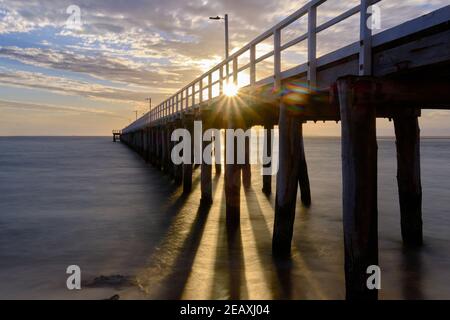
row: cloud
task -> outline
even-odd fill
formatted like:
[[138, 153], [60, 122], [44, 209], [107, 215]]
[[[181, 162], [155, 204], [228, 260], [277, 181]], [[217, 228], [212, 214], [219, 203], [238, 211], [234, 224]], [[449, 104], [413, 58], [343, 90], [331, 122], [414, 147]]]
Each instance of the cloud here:
[[16, 60], [26, 64], [66, 71], [84, 73], [102, 79], [147, 87], [163, 83], [167, 80], [167, 75], [163, 73], [144, 69], [142, 64], [139, 64], [132, 61], [119, 58], [108, 57], [101, 53], [94, 55], [79, 54], [69, 50], [56, 50], [49, 48], [30, 48], [8, 47], [0, 47], [0, 56], [3, 57]]
[[24, 111], [34, 111], [32, 112], [41, 111], [48, 111], [52, 112], [73, 113], [78, 114], [83, 113], [99, 115], [110, 117], [119, 118], [123, 119], [124, 117], [118, 114], [104, 110], [102, 110], [91, 108], [87, 108], [64, 106], [60, 106], [41, 104], [27, 103], [15, 101], [0, 100], [0, 109], [12, 109]]
[[[77, 45], [65, 46], [58, 50], [49, 47], [44, 49], [32, 48], [3, 47], [0, 51], [0, 55], [29, 64], [43, 66], [54, 69], [85, 73], [103, 79], [152, 88], [158, 86], [168, 87], [177, 90], [205, 71], [205, 61], [217, 62], [223, 55], [223, 26], [220, 22], [207, 20], [209, 16], [227, 12], [230, 16], [230, 29], [232, 47], [240, 47], [278, 21], [284, 18], [307, 2], [290, 0], [232, 0], [224, 1], [214, 0], [192, 1], [166, 0], [132, 1], [82, 0], [75, 3], [80, 7], [83, 27], [80, 31], [65, 29], [64, 24], [68, 16], [65, 9], [74, 2], [67, 0], [55, 2], [50, 0], [10, 1], [0, 0], [0, 6], [7, 14], [5, 19], [6, 23], [1, 32], [29, 31], [47, 26], [55, 27], [60, 37], [71, 37], [79, 40]], [[390, 13], [395, 6], [395, 19], [401, 22], [402, 16], [409, 17], [415, 12], [425, 11], [445, 4], [445, 0], [409, 0], [401, 4], [382, 1], [386, 23], [391, 24], [393, 19]], [[358, 4], [359, 0], [345, 1], [327, 1], [319, 7], [319, 24]], [[343, 44], [353, 41], [356, 33], [349, 32], [349, 23], [343, 23], [336, 27], [331, 34], [321, 38], [323, 53], [335, 48], [328, 43], [336, 41], [335, 33], [340, 33], [339, 39]], [[304, 28], [305, 20], [299, 28]], [[428, 9], [421, 9], [426, 4]]]
[[[224, 55], [224, 29], [223, 22], [209, 20], [208, 16], [230, 14], [231, 49], [239, 48], [305, 4], [308, 0], [145, 0], [121, 1], [99, 0], [30, 0], [26, 1], [0, 0], [0, 44], [5, 39], [17, 38], [0, 47], [0, 57], [19, 62], [28, 66], [39, 67], [39, 72], [0, 69], [0, 85], [31, 88], [97, 100], [144, 104], [144, 97], [151, 96], [156, 104], [174, 93], [221, 60]], [[422, 0], [390, 1], [385, 0], [380, 3], [382, 10], [382, 27], [387, 28], [446, 5], [449, 0]], [[358, 35], [358, 21], [346, 21], [327, 31], [318, 35], [318, 54], [323, 54], [356, 40]], [[358, 4], [359, 0], [340, 1], [330, 0], [320, 6], [318, 12], [318, 24], [322, 23]], [[69, 16], [65, 11], [72, 4], [80, 6], [82, 26], [81, 30], [71, 30], [64, 27]], [[283, 62], [290, 66], [305, 62], [305, 49], [295, 46], [293, 54], [283, 55]], [[282, 40], [291, 39], [307, 31], [305, 18], [282, 33]], [[266, 49], [270, 51], [270, 42]]]
[[[0, 83], [11, 86], [45, 90], [55, 92], [60, 94], [80, 96], [90, 98], [103, 100], [131, 102], [142, 102], [148, 94], [144, 91], [130, 90], [106, 86], [98, 84], [75, 80], [63, 77], [51, 76], [42, 73], [22, 71], [11, 71], [0, 67]], [[168, 91], [160, 91], [157, 95], [160, 97], [167, 95]]]

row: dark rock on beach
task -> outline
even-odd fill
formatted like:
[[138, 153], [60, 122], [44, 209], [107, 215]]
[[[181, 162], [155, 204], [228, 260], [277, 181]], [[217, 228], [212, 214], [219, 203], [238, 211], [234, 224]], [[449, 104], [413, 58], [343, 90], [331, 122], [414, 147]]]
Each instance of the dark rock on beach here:
[[102, 276], [104, 275], [97, 277], [91, 282], [85, 285], [86, 287], [95, 288], [107, 288], [105, 287], [120, 288], [130, 286], [132, 286], [134, 283], [131, 278], [127, 276], [120, 275]]

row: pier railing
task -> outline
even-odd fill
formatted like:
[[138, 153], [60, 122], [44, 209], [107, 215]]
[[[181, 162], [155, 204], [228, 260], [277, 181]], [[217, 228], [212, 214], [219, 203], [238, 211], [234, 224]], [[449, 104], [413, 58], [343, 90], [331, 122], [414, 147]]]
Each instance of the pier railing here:
[[[237, 86], [240, 72], [249, 71], [249, 87], [273, 84], [275, 89], [279, 88], [282, 80], [300, 73], [306, 72], [309, 85], [314, 86], [316, 82], [317, 54], [317, 34], [359, 13], [360, 17], [359, 52], [360, 75], [369, 75], [371, 71], [371, 64], [372, 34], [371, 30], [367, 25], [367, 21], [370, 16], [368, 8], [382, 0], [361, 0], [360, 4], [317, 26], [317, 8], [328, 0], [312, 0], [295, 12], [259, 36], [226, 59], [187, 85], [126, 128], [125, 132], [141, 128], [153, 122], [163, 120], [170, 117], [178, 116], [182, 113], [197, 108], [202, 104], [210, 102], [215, 98], [223, 93], [224, 86], [231, 82]], [[282, 72], [281, 63], [282, 52], [304, 41], [307, 41], [307, 62]], [[281, 38], [281, 31], [307, 15], [307, 32], [283, 44]], [[273, 75], [256, 82], [256, 72], [258, 64], [273, 57]], [[272, 50], [256, 58], [256, 46], [273, 36], [273, 50]], [[250, 62], [242, 66], [238, 65], [238, 58], [248, 53], [250, 57]]]

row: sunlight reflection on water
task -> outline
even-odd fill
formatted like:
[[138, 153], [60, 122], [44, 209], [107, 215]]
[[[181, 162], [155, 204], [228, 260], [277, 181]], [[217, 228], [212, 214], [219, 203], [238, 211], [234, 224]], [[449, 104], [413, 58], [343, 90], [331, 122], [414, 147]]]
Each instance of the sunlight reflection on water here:
[[[122, 298], [248, 299], [340, 299], [344, 297], [343, 257], [341, 213], [340, 141], [332, 138], [305, 138], [305, 144], [312, 190], [313, 204], [309, 209], [302, 208], [298, 202], [293, 244], [293, 259], [289, 262], [273, 261], [271, 253], [274, 196], [266, 197], [261, 193], [262, 181], [257, 169], [253, 167], [251, 188], [241, 191], [241, 220], [239, 226], [227, 225], [225, 215], [223, 176], [213, 177], [213, 205], [209, 208], [200, 208], [199, 168], [194, 171], [193, 192], [186, 196], [168, 178], [146, 164], [123, 145], [111, 143], [107, 138], [0, 138], [0, 229], [0, 298], [105, 298], [119, 292]], [[381, 298], [449, 298], [450, 252], [449, 181], [450, 139], [422, 140], [422, 169], [424, 198], [425, 246], [416, 252], [402, 249], [396, 187], [395, 143], [390, 139], [379, 139], [379, 181], [380, 261], [383, 272]], [[86, 288], [77, 293], [65, 290], [65, 267], [75, 263], [81, 266], [84, 281], [103, 275], [123, 274], [135, 278], [139, 287], [111, 288]]]

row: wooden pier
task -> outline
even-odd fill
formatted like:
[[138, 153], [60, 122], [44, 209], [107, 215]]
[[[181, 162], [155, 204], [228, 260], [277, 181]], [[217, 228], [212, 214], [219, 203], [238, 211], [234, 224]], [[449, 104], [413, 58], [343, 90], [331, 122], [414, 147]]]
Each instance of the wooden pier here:
[[[422, 245], [422, 193], [420, 169], [420, 132], [418, 120], [423, 109], [450, 109], [450, 6], [374, 35], [367, 27], [367, 8], [378, 1], [362, 0], [358, 6], [321, 25], [316, 24], [317, 7], [326, 1], [314, 0], [261, 35], [218, 65], [163, 102], [150, 112], [123, 130], [119, 139], [156, 167], [166, 172], [188, 192], [192, 189], [192, 163], [174, 165], [169, 157], [174, 144], [170, 138], [175, 129], [184, 128], [193, 133], [194, 121], [202, 121], [204, 129], [246, 129], [256, 126], [279, 129], [279, 169], [276, 179], [276, 199], [273, 238], [273, 255], [281, 260], [290, 258], [298, 188], [304, 206], [310, 206], [314, 201], [310, 191], [306, 157], [303, 145], [302, 127], [305, 122], [328, 121], [340, 121], [342, 129], [343, 215], [345, 258], [346, 295], [348, 299], [377, 299], [379, 292], [367, 288], [367, 267], [378, 264], [377, 153], [376, 118], [392, 118], [396, 136], [398, 171], [397, 175], [400, 205], [401, 228], [404, 244], [408, 246]], [[323, 56], [316, 57], [316, 34], [360, 12], [360, 41]], [[249, 165], [226, 163], [225, 168], [225, 187], [227, 220], [239, 220], [240, 208], [240, 189], [251, 183], [251, 170]], [[282, 72], [281, 52], [303, 40], [308, 43], [308, 62]], [[285, 44], [281, 42], [281, 31], [305, 15], [309, 18], [307, 33]], [[201, 203], [207, 205], [212, 202], [212, 165], [201, 163]], [[240, 89], [238, 97], [228, 97], [221, 93], [228, 80], [237, 84], [239, 72], [250, 72], [250, 85]], [[257, 63], [273, 57], [274, 71], [271, 77], [256, 82]], [[261, 57], [255, 55], [256, 45], [272, 37], [274, 50]], [[271, 176], [264, 176], [262, 192], [271, 193]], [[249, 51], [250, 63], [240, 66], [237, 59]], [[267, 150], [270, 154], [272, 136], [268, 136]]]
[[112, 132], [113, 138], [113, 142], [120, 141], [122, 133], [122, 131], [120, 130], [113, 130]]

